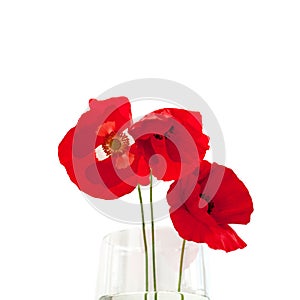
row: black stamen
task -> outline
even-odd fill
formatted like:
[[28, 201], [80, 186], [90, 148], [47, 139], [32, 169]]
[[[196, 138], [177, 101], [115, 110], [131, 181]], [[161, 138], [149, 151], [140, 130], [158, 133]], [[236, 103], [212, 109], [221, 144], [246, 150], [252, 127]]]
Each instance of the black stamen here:
[[207, 202], [208, 206], [207, 210], [208, 214], [210, 214], [215, 206], [214, 203], [208, 195], [200, 193], [202, 194], [199, 195], [200, 197], [201, 198]]
[[214, 207], [215, 206], [213, 201], [211, 201], [208, 203], [208, 207], [207, 212], [208, 214], [212, 214], [211, 213]]
[[154, 134], [154, 137], [159, 140], [162, 140], [163, 138], [163, 136], [159, 134]]

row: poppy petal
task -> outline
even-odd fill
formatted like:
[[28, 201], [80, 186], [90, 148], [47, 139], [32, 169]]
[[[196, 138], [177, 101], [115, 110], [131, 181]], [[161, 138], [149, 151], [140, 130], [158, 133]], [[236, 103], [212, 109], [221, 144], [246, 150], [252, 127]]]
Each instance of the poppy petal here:
[[[237, 177], [232, 170], [217, 164], [211, 164], [206, 161], [202, 161], [200, 167], [194, 170], [190, 175], [173, 182], [167, 194], [167, 199], [170, 206], [170, 216], [174, 226], [182, 238], [200, 243], [207, 243], [210, 248], [217, 249], [221, 249], [227, 252], [246, 247], [245, 243], [228, 224], [244, 224], [248, 221], [253, 210], [252, 201], [248, 191], [244, 185]], [[231, 199], [234, 197], [238, 199]]]
[[145, 149], [142, 147], [138, 147], [136, 143], [131, 146], [130, 151], [130, 155], [133, 155], [134, 159], [131, 165], [132, 171], [134, 172], [135, 176], [137, 179], [137, 183], [143, 185], [149, 185], [150, 181], [150, 169], [147, 158], [146, 157]]
[[246, 224], [250, 222], [250, 217], [253, 210], [253, 205], [251, 197], [248, 190], [244, 184], [231, 169], [215, 163], [211, 164], [205, 161], [202, 165], [203, 167], [200, 171], [199, 183], [201, 187], [200, 194], [205, 194], [213, 201], [214, 207], [211, 214], [219, 224]]
[[[116, 166], [111, 157], [110, 157], [102, 161], [98, 161], [94, 164], [89, 165], [85, 170], [85, 178], [89, 181], [88, 188], [88, 194], [94, 197], [110, 200], [118, 198], [133, 191], [137, 184], [130, 167], [122, 169], [117, 169]], [[81, 186], [81, 190], [85, 191], [86, 186]]]
[[131, 192], [137, 184], [130, 166], [134, 158], [128, 154], [128, 161], [125, 157], [113, 160], [109, 157], [100, 162], [95, 156], [95, 150], [103, 140], [105, 136], [105, 132], [124, 130], [126, 126], [132, 125], [130, 101], [125, 97], [118, 97], [101, 101], [94, 99], [89, 100], [90, 109], [79, 118], [77, 125], [68, 132], [59, 145], [58, 154], [61, 163], [65, 168], [72, 182], [76, 184], [80, 190], [94, 197], [105, 199], [115, 199]]
[[[202, 119], [200, 113], [181, 109], [165, 108], [153, 112], [147, 115], [129, 129], [129, 133], [134, 137], [137, 142], [142, 141], [142, 145], [146, 148], [150, 148], [154, 151], [150, 155], [158, 155], [152, 159], [148, 157], [154, 175], [159, 179], [167, 181], [176, 179], [185, 176], [193, 170], [200, 162], [209, 148], [208, 143], [209, 139], [202, 131]], [[162, 166], [166, 167], [162, 171]]]
[[172, 183], [167, 193], [167, 201], [170, 207], [170, 211], [176, 210], [178, 208], [191, 198], [197, 198], [200, 193], [200, 187], [198, 183], [197, 185], [197, 177], [193, 174], [188, 175], [190, 176], [186, 176]]
[[67, 133], [60, 143], [58, 147], [58, 155], [60, 162], [65, 168], [72, 182], [78, 185], [75, 174], [73, 166], [72, 157], [72, 149], [75, 127], [72, 127]]
[[246, 247], [245, 242], [241, 240], [231, 227], [227, 225], [219, 226], [215, 223], [213, 219], [203, 213], [200, 217], [196, 218], [192, 215], [191, 215], [184, 205], [170, 214], [173, 224], [178, 233], [182, 238], [187, 240], [192, 241], [199, 243], [206, 243], [210, 248], [223, 250], [227, 252], [233, 251], [239, 249]]
[[100, 134], [109, 127], [116, 132], [124, 129], [132, 124], [132, 118], [130, 102], [126, 97], [118, 97], [105, 100], [90, 99], [89, 103], [90, 109], [79, 118], [76, 128], [74, 137], [73, 154], [78, 157], [82, 157], [94, 151], [94, 149], [103, 143], [104, 137]]

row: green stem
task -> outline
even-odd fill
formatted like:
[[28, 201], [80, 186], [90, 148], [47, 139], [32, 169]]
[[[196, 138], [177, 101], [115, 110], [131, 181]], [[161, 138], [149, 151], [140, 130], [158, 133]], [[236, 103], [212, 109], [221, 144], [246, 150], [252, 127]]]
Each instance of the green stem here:
[[145, 255], [145, 289], [147, 293], [149, 289], [148, 266], [148, 251], [146, 235], [146, 231], [145, 220], [143, 204], [141, 190], [140, 185], [138, 185], [138, 189], [140, 204], [142, 220], [142, 229], [144, 245]]
[[150, 199], [151, 217], [151, 227], [152, 245], [152, 255], [153, 273], [153, 284], [154, 292], [157, 292], [156, 275], [156, 271], [155, 246], [155, 241], [154, 220], [153, 205], [152, 186], [153, 177], [152, 176], [152, 171], [150, 171]]
[[187, 240], [183, 239], [181, 251], [180, 262], [179, 271], [178, 288], [178, 292], [182, 291], [181, 290], [182, 273], [183, 268], [183, 264], [184, 254], [186, 241]]

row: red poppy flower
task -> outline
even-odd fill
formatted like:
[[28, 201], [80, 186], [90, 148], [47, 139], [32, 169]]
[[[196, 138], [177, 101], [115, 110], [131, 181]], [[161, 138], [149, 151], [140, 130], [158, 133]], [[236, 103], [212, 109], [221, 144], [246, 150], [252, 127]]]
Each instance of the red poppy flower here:
[[[247, 224], [250, 220], [250, 216], [253, 211], [253, 206], [251, 197], [246, 187], [231, 169], [227, 168], [216, 163], [211, 164], [207, 161], [203, 161], [200, 166], [200, 172], [196, 176], [195, 172], [186, 177], [174, 182], [171, 186], [168, 192], [167, 199], [170, 206], [170, 214], [174, 227], [182, 238], [199, 243], [207, 243], [210, 248], [217, 249], [221, 249], [227, 252], [246, 247], [246, 244], [228, 224]], [[189, 182], [195, 182], [193, 177], [198, 178], [197, 183], [193, 188]]]
[[138, 183], [143, 184], [148, 184], [149, 180], [149, 168], [144, 159], [142, 149], [137, 148], [135, 144], [131, 145], [130, 137], [126, 131], [127, 128], [132, 125], [132, 119], [130, 103], [126, 97], [118, 97], [100, 101], [92, 98], [89, 102], [90, 110], [85, 113], [80, 117], [76, 126], [70, 129], [59, 145], [58, 154], [61, 163], [65, 168], [72, 182], [76, 184], [80, 190], [94, 197], [105, 199], [115, 199], [129, 193], [135, 188]]
[[154, 176], [165, 181], [173, 180], [188, 174], [198, 166], [200, 162], [204, 157], [206, 152], [209, 148], [208, 144], [209, 138], [202, 131], [202, 118], [200, 113], [181, 109], [171, 108], [164, 108], [152, 112], [137, 122], [129, 129], [129, 133], [133, 136], [136, 141], [137, 146], [145, 151], [145, 157], [151, 168]]

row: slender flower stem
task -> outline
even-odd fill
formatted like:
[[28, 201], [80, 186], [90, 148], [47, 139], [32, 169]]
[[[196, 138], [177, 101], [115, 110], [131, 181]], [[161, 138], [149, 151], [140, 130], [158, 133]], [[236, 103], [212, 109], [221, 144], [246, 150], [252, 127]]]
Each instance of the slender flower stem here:
[[153, 274], [153, 286], [155, 294], [157, 292], [156, 275], [156, 267], [155, 248], [155, 239], [154, 222], [153, 203], [152, 186], [153, 188], [152, 180], [153, 182], [152, 171], [150, 171], [150, 199], [151, 217], [151, 227], [152, 245], [152, 256]]
[[[140, 185], [138, 185], [138, 189], [140, 204], [142, 220], [142, 229], [144, 245], [145, 255], [145, 289], [147, 293], [149, 289], [148, 266], [148, 251], [146, 235], [145, 220], [143, 204], [141, 190]], [[145, 296], [146, 298], [146, 295]]]
[[187, 240], [183, 239], [181, 251], [180, 262], [179, 271], [178, 288], [178, 292], [182, 291], [181, 290], [182, 273], [183, 268], [183, 264], [184, 254], [186, 241]]

